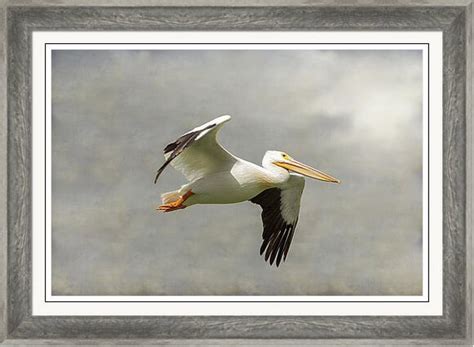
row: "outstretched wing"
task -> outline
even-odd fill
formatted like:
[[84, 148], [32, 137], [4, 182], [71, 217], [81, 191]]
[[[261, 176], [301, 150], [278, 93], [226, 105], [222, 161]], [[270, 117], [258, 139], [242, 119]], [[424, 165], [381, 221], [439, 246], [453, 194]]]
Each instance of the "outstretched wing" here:
[[155, 179], [155, 183], [162, 172], [169, 164], [179, 171], [186, 177], [188, 181], [193, 181], [211, 173], [222, 171], [232, 166], [235, 161], [235, 157], [222, 147], [217, 141], [216, 136], [218, 131], [224, 123], [232, 118], [226, 114], [211, 121], [193, 129], [180, 137], [175, 141], [167, 145], [164, 150], [165, 162], [158, 170]]
[[304, 187], [304, 180], [301, 176], [291, 175], [287, 183], [280, 188], [271, 188], [264, 191], [249, 201], [258, 204], [262, 207], [262, 211], [261, 215], [263, 224], [262, 244], [260, 248], [260, 254], [265, 253], [265, 261], [270, 260], [271, 266], [276, 259], [276, 266], [278, 267], [282, 259], [285, 261], [293, 238], [298, 219], [301, 198]]

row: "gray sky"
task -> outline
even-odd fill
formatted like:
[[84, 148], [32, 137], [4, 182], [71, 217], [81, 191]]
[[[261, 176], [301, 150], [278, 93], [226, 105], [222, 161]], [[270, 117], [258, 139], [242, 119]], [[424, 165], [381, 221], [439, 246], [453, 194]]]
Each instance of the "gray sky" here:
[[[422, 289], [422, 62], [421, 51], [53, 51], [52, 186], [52, 239], [53, 293], [58, 295], [419, 295]], [[230, 114], [234, 118], [220, 132], [220, 142], [235, 155], [259, 164], [266, 149], [282, 150], [299, 160], [339, 178], [343, 184], [335, 185], [307, 179], [297, 230], [286, 261], [278, 268], [269, 266], [259, 255], [262, 228], [259, 207], [251, 203], [194, 206], [174, 213], [160, 214], [153, 209], [160, 201], [160, 193], [177, 189], [186, 179], [171, 168], [165, 171], [157, 185], [152, 184], [156, 170], [163, 162], [162, 148], [183, 133], [222, 114]]]

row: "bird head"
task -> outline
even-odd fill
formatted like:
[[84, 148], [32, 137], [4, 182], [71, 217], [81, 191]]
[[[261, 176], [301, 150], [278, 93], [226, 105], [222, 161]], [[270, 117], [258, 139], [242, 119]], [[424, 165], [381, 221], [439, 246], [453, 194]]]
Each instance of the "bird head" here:
[[327, 174], [308, 165], [302, 163], [292, 158], [291, 156], [284, 152], [278, 151], [267, 151], [263, 160], [268, 163], [285, 169], [291, 172], [297, 173], [308, 177], [326, 182], [337, 183], [341, 181]]

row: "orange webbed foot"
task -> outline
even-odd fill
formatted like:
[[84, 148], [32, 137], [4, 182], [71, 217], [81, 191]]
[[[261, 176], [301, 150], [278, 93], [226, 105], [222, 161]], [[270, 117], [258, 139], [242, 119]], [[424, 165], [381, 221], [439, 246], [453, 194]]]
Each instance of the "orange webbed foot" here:
[[166, 212], [170, 212], [186, 208], [186, 206], [182, 204], [193, 194], [195, 194], [190, 191], [188, 191], [182, 196], [178, 199], [167, 204], [164, 204], [157, 207], [156, 210], [162, 211], [166, 213]]

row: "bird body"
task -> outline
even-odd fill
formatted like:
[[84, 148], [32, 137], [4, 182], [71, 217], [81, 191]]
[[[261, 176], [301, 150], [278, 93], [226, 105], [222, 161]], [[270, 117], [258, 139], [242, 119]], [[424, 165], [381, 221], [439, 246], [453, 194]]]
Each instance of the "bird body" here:
[[246, 201], [252, 198], [264, 190], [270, 187], [269, 183], [266, 179], [265, 173], [254, 164], [241, 160], [237, 160], [230, 170], [219, 172], [200, 178], [195, 181], [185, 185], [180, 190], [181, 192], [191, 190], [194, 194], [183, 205], [190, 206], [196, 204], [225, 204], [236, 203]]
[[232, 155], [218, 143], [216, 137], [219, 130], [231, 117], [226, 115], [217, 118], [186, 133], [165, 148], [164, 152], [166, 161], [156, 174], [155, 183], [165, 167], [169, 164], [179, 171], [187, 178], [188, 182], [175, 191], [162, 194], [162, 204], [157, 209], [166, 212], [170, 212], [198, 204], [227, 204], [248, 201], [258, 204], [262, 207], [262, 220], [264, 225], [263, 242], [260, 251], [271, 264], [276, 260], [277, 267], [285, 259], [291, 242], [298, 218], [301, 197], [304, 186], [303, 175], [328, 182], [340, 183], [338, 180], [318, 170], [296, 161], [287, 154], [279, 151], [266, 151], [260, 166]]

